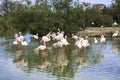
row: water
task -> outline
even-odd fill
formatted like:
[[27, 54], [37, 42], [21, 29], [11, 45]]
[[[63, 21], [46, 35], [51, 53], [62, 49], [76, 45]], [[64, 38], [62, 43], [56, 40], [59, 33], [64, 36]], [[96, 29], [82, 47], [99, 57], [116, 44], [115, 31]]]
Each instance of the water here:
[[[51, 47], [52, 42], [49, 43], [47, 48], [46, 50], [39, 53], [40, 54], [35, 54], [34, 52], [34, 48], [39, 45], [37, 41], [32, 42], [26, 47], [21, 48], [12, 46], [13, 37], [1, 37], [0, 40], [0, 80], [94, 80], [120, 80], [120, 40], [119, 38], [113, 39], [107, 39], [107, 40], [106, 44], [100, 44], [102, 43], [94, 44], [93, 41], [92, 37], [89, 41], [90, 41], [90, 47], [88, 47], [86, 53], [82, 50], [79, 51], [74, 45], [74, 40], [69, 39], [70, 44], [68, 47], [60, 48], [55, 49]], [[31, 41], [28, 34], [27, 36], [26, 34], [26, 39], [29, 43]]]

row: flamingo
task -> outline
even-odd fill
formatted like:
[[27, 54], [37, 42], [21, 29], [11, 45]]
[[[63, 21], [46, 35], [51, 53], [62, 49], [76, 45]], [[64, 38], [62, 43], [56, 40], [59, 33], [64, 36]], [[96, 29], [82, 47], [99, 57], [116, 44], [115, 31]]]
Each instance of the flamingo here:
[[51, 36], [52, 32], [51, 30], [46, 36]]
[[82, 44], [81, 41], [82, 43], [82, 38], [80, 37], [77, 38], [79, 39], [75, 42], [75, 46], [77, 46], [80, 50], [82, 48]]
[[67, 40], [67, 36], [64, 37], [66, 38], [62, 37], [60, 41], [64, 44], [63, 45], [67, 46], [68, 44], [69, 46], [69, 42]]
[[43, 45], [39, 45], [38, 47], [34, 49], [36, 53], [39, 53], [39, 51], [42, 51], [46, 49], [46, 44], [47, 43], [43, 42]]
[[15, 34], [15, 39], [12, 44], [14, 45], [23, 46], [27, 46], [28, 44], [28, 42], [24, 40], [24, 38], [21, 34], [21, 32], [19, 32], [19, 37], [18, 34]]
[[15, 40], [11, 43], [14, 45], [19, 45], [21, 41], [20, 36], [19, 38], [18, 34], [13, 35], [15, 36]]
[[73, 34], [72, 33], [72, 38], [76, 40], [78, 39], [78, 36]]
[[49, 32], [46, 36], [42, 36], [42, 40], [39, 42], [43, 42], [41, 41], [45, 42], [49, 42], [51, 40], [50, 35], [51, 37], [51, 32]]
[[57, 35], [55, 37], [56, 40], [61, 40], [61, 37], [62, 39], [64, 35], [64, 31], [60, 32], [62, 33], [57, 33]]
[[16, 38], [13, 42], [13, 45], [18, 45], [19, 43]]
[[51, 35], [53, 41], [54, 39], [55, 41], [56, 34], [54, 31]]
[[49, 42], [51, 40], [50, 37], [51, 36], [43, 36], [41, 42], [43, 41], [44, 42]]
[[39, 39], [38, 33], [35, 34], [37, 35], [32, 35], [33, 39], [37, 40], [38, 39]]
[[62, 47], [63, 45], [64, 44], [60, 41], [59, 41], [53, 44], [54, 49], [55, 48]]
[[85, 40], [82, 40], [82, 46], [85, 47], [89, 46], [90, 45], [87, 39], [83, 39]]
[[21, 41], [24, 41], [24, 37], [22, 35], [20, 31], [19, 33], [19, 37]]
[[57, 29], [59, 33], [60, 31], [59, 27], [58, 29]]
[[17, 32], [14, 36], [16, 40], [18, 36], [18, 35]]
[[87, 37], [88, 39], [87, 35], [85, 40], [84, 38], [82, 41], [82, 46], [84, 47], [84, 51], [86, 54], [86, 47], [88, 47], [90, 45], [88, 41]]
[[27, 46], [28, 45], [27, 41], [21, 41], [21, 45], [23, 46]]
[[94, 37], [94, 43], [97, 44], [98, 42], [99, 41], [95, 38], [97, 37]]
[[[21, 41], [21, 39], [17, 33], [14, 35], [15, 39], [12, 43], [14, 45], [19, 45]], [[19, 34], [21, 34], [20, 31]]]
[[117, 37], [119, 32], [120, 31], [116, 31], [112, 36], [113, 37]]
[[106, 37], [105, 39], [104, 35], [101, 35], [100, 41], [102, 42], [100, 43], [105, 43], [106, 41]]

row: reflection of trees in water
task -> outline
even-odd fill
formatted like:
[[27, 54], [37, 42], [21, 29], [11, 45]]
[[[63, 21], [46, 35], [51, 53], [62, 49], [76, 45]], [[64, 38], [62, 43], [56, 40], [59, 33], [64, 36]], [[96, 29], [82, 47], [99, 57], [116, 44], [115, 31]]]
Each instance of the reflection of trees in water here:
[[65, 46], [61, 48], [58, 48], [54, 49], [55, 58], [54, 65], [54, 73], [53, 74], [59, 77], [67, 77], [65, 76], [69, 77], [72, 75], [69, 73], [72, 73], [68, 71], [70, 71], [69, 68], [69, 64], [68, 66], [69, 62], [69, 61], [66, 55], [67, 55]]
[[73, 77], [74, 72], [73, 71], [71, 64], [70, 64], [67, 56], [65, 55], [69, 55], [67, 53], [67, 51], [65, 47], [61, 48], [53, 48], [50, 50], [41, 51], [39, 54], [36, 54], [28, 52], [28, 53], [25, 51], [21, 51], [19, 55], [17, 54], [19, 53], [16, 53], [16, 57], [15, 55], [13, 62], [17, 65], [15, 66], [20, 66], [17, 68], [19, 68], [27, 72], [31, 72], [32, 70], [36, 69], [41, 71], [42, 70], [55, 76], [60, 77]]
[[119, 54], [120, 50], [120, 39], [116, 38], [114, 38], [112, 42], [113, 50], [117, 55], [120, 55], [120, 52]]
[[[84, 49], [83, 49], [79, 51], [75, 46], [67, 46], [69, 47], [55, 48], [50, 47], [43, 51], [40, 51], [39, 54], [35, 54], [34, 52], [31, 48], [27, 50], [26, 49], [18, 53], [20, 53], [20, 55], [16, 56], [15, 56], [14, 60], [13, 62], [18, 65], [18, 64], [20, 65], [19, 68], [27, 72], [31, 72], [36, 69], [38, 70], [36, 71], [41, 71], [41, 70], [47, 73], [49, 73], [59, 78], [67, 77], [70, 78], [74, 77], [76, 70], [80, 70], [82, 67], [86, 67], [91, 66], [97, 67], [100, 61], [102, 61], [104, 59], [104, 55], [103, 55], [96, 50], [95, 53], [93, 50], [92, 52], [89, 50], [92, 50], [91, 47], [87, 49], [87, 51], [85, 54]], [[17, 53], [15, 53], [15, 55], [19, 54]], [[19, 51], [21, 50], [17, 50]]]
[[76, 55], [75, 59], [76, 65], [76, 70], [79, 70], [83, 67], [87, 67], [89, 64], [89, 62], [86, 56], [86, 53], [82, 52], [84, 53], [81, 52], [80, 54]]
[[104, 55], [99, 51], [91, 51], [93, 52], [89, 52], [87, 55], [87, 59], [89, 60], [90, 65], [95, 67], [96, 69], [99, 65], [99, 63], [104, 61]]
[[[27, 71], [29, 72], [35, 68], [42, 68], [43, 70], [44, 66], [48, 67], [46, 65], [47, 62], [47, 56], [48, 56], [47, 54], [49, 53], [43, 52], [40, 54], [39, 55], [36, 55], [33, 53], [32, 52], [26, 52], [27, 51], [23, 52], [22, 50], [21, 53], [18, 55], [18, 53], [15, 54], [16, 55], [13, 61], [16, 64], [16, 66], [19, 66], [19, 68], [23, 68], [23, 67], [26, 68], [27, 70], [24, 70], [24, 71]], [[43, 65], [43, 68], [42, 65]], [[43, 64], [43, 63], [45, 63]], [[18, 56], [17, 55], [18, 55]], [[23, 70], [23, 69], [22, 69]]]
[[[76, 65], [75, 63], [76, 67], [76, 70], [79, 70], [83, 67], [94, 66], [96, 68], [98, 65], [100, 61], [101, 63], [104, 59], [104, 54], [103, 56], [101, 52], [100, 54], [100, 51], [96, 49], [95, 50], [96, 46], [92, 46], [91, 48], [90, 46], [86, 52], [85, 54], [84, 50], [80, 49], [82, 50], [78, 50], [76, 47], [72, 52], [75, 57], [74, 56], [75, 61]], [[98, 47], [97, 46], [97, 48], [98, 48]], [[93, 50], [93, 48], [94, 48], [94, 49]]]
[[24, 50], [15, 50], [13, 63], [15, 63], [17, 67], [23, 70], [26, 70], [27, 65], [28, 67], [28, 62], [26, 58], [24, 52], [25, 54]]

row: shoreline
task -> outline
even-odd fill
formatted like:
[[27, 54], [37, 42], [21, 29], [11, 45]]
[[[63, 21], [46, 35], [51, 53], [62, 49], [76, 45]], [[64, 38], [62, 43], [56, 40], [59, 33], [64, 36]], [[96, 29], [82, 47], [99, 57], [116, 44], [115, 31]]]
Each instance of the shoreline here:
[[[104, 28], [97, 27], [93, 27], [91, 28], [87, 28], [83, 31], [79, 31], [77, 34], [82, 36], [86, 36], [95, 37], [93, 36], [100, 37], [102, 35], [106, 36], [107, 37], [112, 37], [113, 33], [118, 30], [120, 33], [120, 27], [102, 27]], [[117, 36], [120, 37], [120, 34]]]

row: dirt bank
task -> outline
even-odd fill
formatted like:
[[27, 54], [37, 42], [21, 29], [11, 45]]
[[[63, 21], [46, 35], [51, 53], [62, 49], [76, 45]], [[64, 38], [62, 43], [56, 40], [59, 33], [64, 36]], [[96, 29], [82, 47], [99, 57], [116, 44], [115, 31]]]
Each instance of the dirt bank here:
[[92, 28], [87, 28], [83, 31], [79, 31], [78, 34], [82, 36], [87, 36], [85, 35], [93, 37], [91, 36], [101, 36], [102, 34], [106, 36], [110, 36], [108, 37], [112, 36], [113, 33], [118, 30], [119, 32], [119, 38], [120, 36], [120, 27], [105, 27], [101, 28], [96, 27]]

